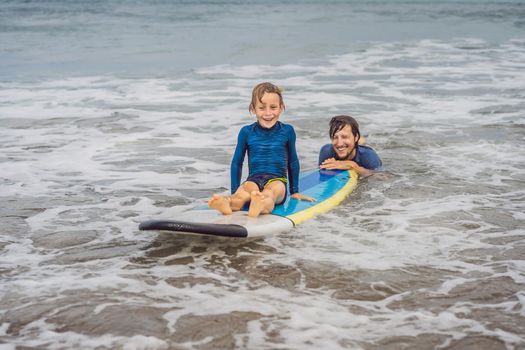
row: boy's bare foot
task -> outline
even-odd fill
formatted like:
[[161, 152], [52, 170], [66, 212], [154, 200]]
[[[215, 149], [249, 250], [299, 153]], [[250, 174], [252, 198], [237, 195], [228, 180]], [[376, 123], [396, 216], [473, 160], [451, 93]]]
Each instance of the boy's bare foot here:
[[264, 201], [266, 197], [265, 195], [260, 192], [254, 190], [251, 194], [250, 207], [249, 205], [248, 216], [251, 217], [258, 217], [265, 208], [265, 204]]
[[212, 198], [208, 201], [208, 205], [209, 207], [218, 211], [225, 215], [231, 215], [232, 211], [229, 198], [224, 197], [217, 194], [213, 194]]

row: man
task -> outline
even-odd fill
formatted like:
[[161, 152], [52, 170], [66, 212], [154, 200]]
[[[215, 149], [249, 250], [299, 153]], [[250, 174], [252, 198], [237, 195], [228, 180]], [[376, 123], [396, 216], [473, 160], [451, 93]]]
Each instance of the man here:
[[340, 115], [332, 118], [330, 122], [330, 128], [329, 133], [332, 143], [324, 145], [321, 149], [319, 155], [319, 167], [322, 169], [338, 169], [347, 170], [354, 169], [362, 178], [373, 174], [373, 170], [378, 170], [382, 165], [381, 160], [377, 153], [371, 147], [365, 146], [360, 134], [359, 126], [356, 120], [352, 117], [344, 115]]

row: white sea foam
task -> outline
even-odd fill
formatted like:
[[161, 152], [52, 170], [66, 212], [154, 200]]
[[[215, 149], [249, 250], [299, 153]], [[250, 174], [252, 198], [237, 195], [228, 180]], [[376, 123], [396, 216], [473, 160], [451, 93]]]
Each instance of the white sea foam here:
[[[267, 348], [357, 348], [392, 336], [445, 335], [442, 347], [473, 333], [502, 341], [508, 348], [523, 346], [523, 338], [511, 330], [499, 330], [468, 314], [476, 310], [512, 310], [525, 317], [524, 294], [516, 291], [525, 281], [520, 242], [523, 236], [523, 190], [525, 154], [522, 149], [524, 74], [520, 62], [525, 56], [520, 40], [497, 46], [478, 40], [426, 41], [368, 45], [364, 51], [290, 65], [222, 65], [200, 69], [187, 77], [152, 79], [89, 77], [31, 83], [2, 83], [0, 92], [1, 196], [9, 203], [5, 217], [19, 219], [25, 225], [9, 222], [3, 232], [1, 266], [8, 276], [0, 289], [4, 296], [14, 292], [28, 300], [55, 299], [60, 309], [64, 296], [81, 290], [96, 294], [113, 293], [93, 310], [94, 318], [111, 306], [145, 305], [169, 309], [162, 315], [170, 332], [174, 332], [181, 317], [253, 312], [261, 317], [247, 322], [247, 334], [235, 334], [235, 341], [246, 348], [264, 348], [270, 333], [279, 335]], [[252, 86], [260, 80], [271, 80], [283, 87], [287, 109], [281, 119], [296, 126], [298, 147], [303, 169], [316, 167], [318, 147], [328, 142], [327, 121], [333, 113], [356, 115], [370, 145], [378, 150], [389, 173], [385, 180], [368, 179], [338, 208], [299, 226], [289, 233], [247, 243], [186, 239], [137, 230], [138, 222], [151, 217], [173, 217], [196, 204], [204, 204], [209, 194], [229, 188], [229, 164], [239, 127], [255, 120], [247, 111]], [[73, 332], [57, 332], [43, 314], [20, 328], [23, 345], [38, 347], [50, 343], [68, 347], [119, 347], [133, 349], [190, 347], [209, 343], [214, 338], [206, 337], [176, 343], [143, 333], [131, 337], [86, 335]], [[484, 285], [497, 277], [507, 282], [507, 299], [484, 303], [450, 300], [448, 306], [436, 301], [469, 284]], [[279, 274], [264, 278], [264, 270], [290, 269], [289, 288], [280, 286]], [[418, 276], [419, 287], [397, 286], [398, 271]], [[323, 275], [328, 270], [348, 283], [343, 287]], [[354, 290], [362, 283], [371, 294], [361, 300]], [[419, 304], [418, 292], [430, 297], [429, 306]], [[0, 328], [1, 337], [9, 337], [7, 321]], [[365, 274], [370, 280], [361, 282], [355, 273]], [[167, 279], [184, 279], [180, 284], [170, 284]], [[311, 279], [319, 279], [319, 286], [311, 287]], [[169, 263], [186, 258], [188, 263]]]

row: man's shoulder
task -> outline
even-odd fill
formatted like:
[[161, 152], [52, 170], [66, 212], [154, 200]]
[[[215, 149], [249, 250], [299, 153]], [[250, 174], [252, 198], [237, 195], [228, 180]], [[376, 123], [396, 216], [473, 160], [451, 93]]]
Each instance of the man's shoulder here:
[[325, 160], [329, 158], [334, 158], [336, 155], [334, 150], [333, 149], [332, 144], [324, 144], [326, 145], [322, 146], [319, 152], [319, 161], [320, 163]]
[[368, 169], [373, 170], [381, 167], [382, 163], [381, 159], [377, 153], [372, 147], [364, 145], [359, 145], [358, 148], [359, 159], [358, 164]]
[[367, 145], [359, 145], [359, 147], [358, 147], [360, 151], [365, 152], [375, 152], [373, 153], [377, 152], [371, 147]]
[[358, 148], [359, 153], [366, 156], [367, 155], [372, 155], [377, 156], [377, 152], [371, 147], [366, 145], [359, 145]]
[[320, 153], [329, 153], [333, 152], [333, 149], [332, 144], [326, 144], [322, 146], [320, 150]]

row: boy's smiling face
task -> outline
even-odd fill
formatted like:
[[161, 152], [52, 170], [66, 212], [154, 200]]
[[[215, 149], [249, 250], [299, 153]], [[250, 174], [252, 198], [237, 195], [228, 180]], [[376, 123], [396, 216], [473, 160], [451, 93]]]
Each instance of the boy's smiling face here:
[[279, 95], [275, 93], [264, 93], [260, 101], [256, 102], [254, 111], [258, 122], [261, 127], [268, 129], [274, 126], [277, 122], [282, 111]]

